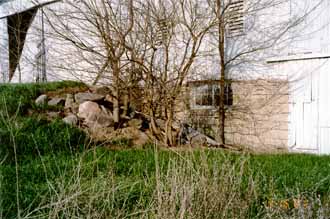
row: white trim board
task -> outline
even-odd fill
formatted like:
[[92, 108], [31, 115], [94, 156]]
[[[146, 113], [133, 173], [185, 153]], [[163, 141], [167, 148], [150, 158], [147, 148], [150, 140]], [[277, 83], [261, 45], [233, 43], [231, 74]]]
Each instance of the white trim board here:
[[299, 61], [317, 59], [330, 59], [330, 53], [310, 53], [306, 54], [301, 54], [284, 56], [271, 58], [267, 60], [266, 59], [266, 63], [270, 63], [268, 64], [275, 63], [284, 62], [295, 61]]

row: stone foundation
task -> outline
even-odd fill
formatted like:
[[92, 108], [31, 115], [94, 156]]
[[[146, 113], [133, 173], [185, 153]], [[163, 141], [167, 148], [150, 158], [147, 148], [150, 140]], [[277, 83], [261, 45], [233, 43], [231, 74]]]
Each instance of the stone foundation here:
[[[226, 107], [226, 117], [225, 132], [226, 144], [238, 145], [251, 148], [258, 150], [286, 150], [288, 142], [288, 124], [289, 106], [288, 83], [285, 81], [250, 80], [250, 81], [231, 81], [232, 95], [232, 105]], [[190, 83], [185, 92], [189, 98], [186, 102], [186, 122], [191, 124], [200, 131], [216, 139], [218, 138], [218, 127], [219, 123], [218, 110], [216, 107], [208, 107], [204, 106], [196, 107], [192, 103], [194, 98], [192, 90], [197, 86], [201, 86], [201, 84], [214, 84], [220, 82], [214, 81], [206, 81], [197, 83]]]

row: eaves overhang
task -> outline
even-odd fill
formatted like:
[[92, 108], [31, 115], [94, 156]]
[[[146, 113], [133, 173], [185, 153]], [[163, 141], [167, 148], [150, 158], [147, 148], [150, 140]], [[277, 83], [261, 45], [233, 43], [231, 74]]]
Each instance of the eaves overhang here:
[[33, 0], [29, 0], [31, 1], [24, 0], [23, 2], [20, 0], [0, 0], [0, 9], [0, 19], [3, 19], [12, 16], [16, 14], [25, 12], [31, 10], [43, 7], [47, 5], [61, 1], [63, 0], [37, 0], [39, 1]]

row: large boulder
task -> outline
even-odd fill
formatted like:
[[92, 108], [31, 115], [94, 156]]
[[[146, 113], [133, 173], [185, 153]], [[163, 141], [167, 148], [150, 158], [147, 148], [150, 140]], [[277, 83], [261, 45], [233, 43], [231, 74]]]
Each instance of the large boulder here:
[[189, 144], [193, 147], [198, 147], [207, 146], [207, 139], [205, 135], [198, 133], [193, 133], [189, 135], [188, 136]]
[[67, 109], [74, 108], [75, 106], [74, 98], [73, 94], [67, 94], [66, 97], [65, 104], [64, 108]]
[[75, 94], [75, 99], [78, 104], [83, 103], [87, 101], [99, 101], [104, 99], [105, 97], [104, 95], [92, 93], [89, 93], [85, 92], [87, 93], [79, 93]]
[[83, 119], [86, 119], [90, 117], [91, 116], [97, 115], [101, 114], [102, 111], [98, 104], [94, 102], [90, 101], [87, 101], [79, 105], [78, 114], [79, 117]]
[[102, 113], [98, 114], [91, 114], [86, 118], [85, 123], [87, 126], [93, 129], [94, 128], [103, 128], [111, 126], [114, 126], [114, 122], [113, 117], [110, 116], [106, 114]]
[[63, 99], [65, 98], [56, 97], [52, 98], [52, 99], [48, 101], [48, 105], [51, 106], [63, 106], [65, 103], [65, 99]]
[[182, 124], [181, 127], [179, 134], [179, 139], [181, 144], [189, 144], [194, 147], [208, 146], [213, 147], [219, 147], [222, 145], [216, 141], [208, 136], [192, 128], [187, 124]]
[[35, 104], [38, 106], [45, 105], [47, 103], [48, 97], [46, 94], [42, 94], [44, 95], [40, 95], [35, 101]]
[[77, 116], [73, 114], [70, 114], [64, 118], [63, 119], [62, 121], [65, 123], [73, 126], [78, 124], [78, 118]]
[[114, 125], [114, 121], [112, 116], [108, 113], [101, 109], [104, 107], [100, 107], [97, 103], [89, 101], [87, 101], [79, 105], [79, 109], [78, 116], [83, 119], [84, 119], [84, 122], [88, 127], [93, 129], [103, 127], [108, 127]]

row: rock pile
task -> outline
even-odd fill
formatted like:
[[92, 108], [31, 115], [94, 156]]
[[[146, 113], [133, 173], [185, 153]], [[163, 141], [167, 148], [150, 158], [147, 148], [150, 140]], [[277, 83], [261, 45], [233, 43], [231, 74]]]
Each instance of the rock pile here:
[[[46, 112], [47, 118], [51, 120], [56, 119], [62, 119], [63, 122], [73, 126], [76, 126], [86, 131], [93, 140], [99, 142], [111, 142], [117, 139], [127, 139], [134, 145], [144, 145], [153, 139], [152, 135], [149, 132], [149, 122], [148, 117], [131, 109], [129, 116], [126, 115], [121, 118], [122, 123], [120, 125], [118, 130], [114, 128], [115, 125], [112, 113], [113, 107], [111, 92], [108, 87], [97, 87], [84, 92], [69, 93], [49, 96], [45, 94], [40, 95], [35, 101], [35, 105], [42, 106], [48, 105], [52, 109], [56, 110]], [[178, 133], [179, 143], [184, 145], [199, 146], [220, 146], [217, 142], [205, 135], [193, 129], [188, 125], [175, 122], [173, 124], [173, 129]], [[156, 122], [158, 127], [164, 132], [165, 121], [157, 118]]]
[[[122, 129], [114, 130], [114, 122], [112, 112], [112, 99], [110, 94], [110, 89], [106, 87], [97, 87], [88, 92], [81, 92], [56, 95], [51, 97], [46, 94], [41, 94], [35, 101], [36, 106], [45, 106], [47, 105], [51, 107], [50, 109], [56, 109], [46, 113], [47, 118], [51, 120], [56, 119], [62, 119], [63, 122], [73, 126], [76, 126], [86, 131], [93, 140], [97, 141], [110, 142], [115, 139], [124, 138], [130, 140], [135, 145], [143, 145], [150, 141], [150, 137], [145, 132], [147, 128], [142, 126], [147, 123], [141, 116], [137, 117], [129, 117], [125, 116], [121, 125]], [[131, 113], [131, 115], [138, 115], [135, 113]]]

